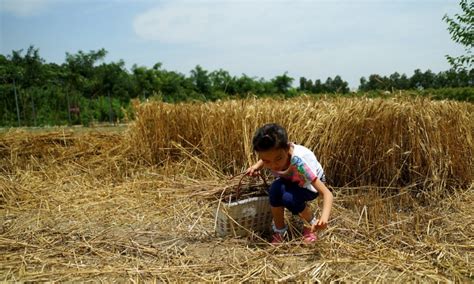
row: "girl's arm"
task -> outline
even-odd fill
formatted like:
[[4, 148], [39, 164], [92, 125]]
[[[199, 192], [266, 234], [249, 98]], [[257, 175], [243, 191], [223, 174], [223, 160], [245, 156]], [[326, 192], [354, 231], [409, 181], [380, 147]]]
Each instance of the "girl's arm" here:
[[328, 222], [333, 202], [333, 195], [331, 192], [322, 181], [318, 178], [312, 182], [313, 187], [319, 192], [319, 193], [323, 198], [323, 205], [322, 212], [320, 217], [312, 226], [312, 230], [319, 229], [323, 229], [327, 227]]
[[252, 176], [257, 175], [257, 173], [263, 166], [263, 161], [260, 159], [259, 161], [247, 169], [246, 174]]

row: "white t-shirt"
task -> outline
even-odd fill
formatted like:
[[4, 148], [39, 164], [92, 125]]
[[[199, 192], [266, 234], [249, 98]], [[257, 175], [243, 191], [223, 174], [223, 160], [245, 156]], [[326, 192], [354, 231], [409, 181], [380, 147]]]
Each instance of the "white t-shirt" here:
[[290, 160], [290, 165], [287, 170], [281, 171], [272, 171], [273, 175], [285, 179], [290, 180], [296, 183], [301, 187], [306, 188], [311, 191], [316, 192], [318, 191], [313, 187], [311, 183], [317, 178], [324, 180], [324, 171], [321, 165], [312, 151], [304, 146], [295, 144], [291, 144], [291, 147], [293, 147], [293, 151]]

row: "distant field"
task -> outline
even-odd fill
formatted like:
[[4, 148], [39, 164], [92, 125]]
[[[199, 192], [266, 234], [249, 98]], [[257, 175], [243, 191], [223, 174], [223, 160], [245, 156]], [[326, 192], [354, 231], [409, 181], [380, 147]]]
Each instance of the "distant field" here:
[[[438, 102], [422, 99], [347, 99], [319, 100], [300, 98], [291, 100], [254, 99], [211, 103], [170, 104], [152, 103], [137, 105], [137, 120], [127, 125], [88, 128], [74, 127], [11, 129], [0, 129], [0, 279], [6, 281], [155, 281], [172, 282], [211, 281], [215, 282], [260, 281], [425, 282], [468, 282], [472, 280], [474, 239], [473, 147], [474, 107], [471, 103]], [[303, 246], [300, 241], [300, 224], [287, 213], [287, 221], [292, 225], [290, 241], [279, 248], [267, 244], [265, 235], [246, 238], [216, 237], [214, 216], [222, 189], [238, 182], [228, 178], [239, 172], [255, 159], [250, 148], [250, 138], [257, 125], [274, 120], [288, 128], [291, 139], [312, 148], [320, 158], [330, 181], [329, 185], [336, 198], [328, 229], [319, 233], [320, 240], [313, 246]], [[317, 209], [318, 201], [310, 205]]]

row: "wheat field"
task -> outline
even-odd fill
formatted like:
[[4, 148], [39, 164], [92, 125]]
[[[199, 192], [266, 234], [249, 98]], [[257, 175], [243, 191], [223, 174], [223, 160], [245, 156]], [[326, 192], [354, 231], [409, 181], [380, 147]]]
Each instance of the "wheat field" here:
[[[4, 281], [48, 281], [215, 282], [265, 281], [278, 282], [296, 281], [327, 282], [470, 282], [473, 278], [474, 225], [473, 158], [474, 105], [467, 103], [398, 97], [389, 99], [301, 97], [289, 100], [269, 99], [250, 99], [209, 103], [166, 104], [161, 102], [135, 103], [136, 119], [123, 131], [101, 131], [94, 129], [55, 128], [49, 131], [32, 132], [16, 128], [0, 134], [0, 279]], [[241, 172], [257, 158], [251, 150], [251, 137], [256, 128], [267, 122], [278, 122], [287, 128], [290, 140], [305, 145], [314, 151], [325, 169], [335, 200], [329, 227], [319, 234], [319, 240], [313, 247], [300, 244], [296, 220], [288, 214], [288, 222], [293, 225], [291, 241], [275, 248], [267, 243], [266, 236], [254, 235], [248, 238], [216, 237], [214, 216], [222, 189], [236, 182], [228, 178]], [[318, 201], [310, 205], [318, 208]]]

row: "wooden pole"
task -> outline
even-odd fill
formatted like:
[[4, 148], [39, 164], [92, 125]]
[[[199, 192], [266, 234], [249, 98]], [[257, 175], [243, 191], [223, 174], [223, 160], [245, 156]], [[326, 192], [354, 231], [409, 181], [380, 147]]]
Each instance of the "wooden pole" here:
[[14, 92], [15, 96], [16, 108], [18, 123], [19, 128], [21, 125], [19, 109], [18, 96], [17, 97], [16, 83], [14, 77], [13, 80]]
[[71, 120], [71, 116], [70, 112], [71, 112], [70, 106], [69, 93], [67, 87], [66, 89], [66, 93], [67, 105], [67, 109], [68, 117], [69, 125], [73, 124], [72, 123]]
[[29, 95], [31, 96], [32, 112], [34, 123], [35, 128], [37, 126], [36, 117], [36, 113], [34, 101], [34, 97], [32, 93]]
[[112, 102], [110, 94], [110, 91], [108, 91], [109, 105], [109, 118], [110, 124], [113, 124], [113, 117]]

